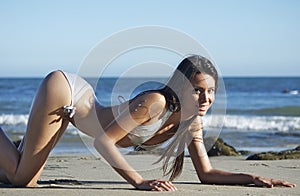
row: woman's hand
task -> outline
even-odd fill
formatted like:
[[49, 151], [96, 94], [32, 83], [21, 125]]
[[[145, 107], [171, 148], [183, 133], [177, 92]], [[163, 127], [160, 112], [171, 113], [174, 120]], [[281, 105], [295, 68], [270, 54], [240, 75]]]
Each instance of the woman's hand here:
[[177, 189], [173, 184], [173, 183], [169, 181], [157, 180], [145, 180], [140, 184], [135, 187], [138, 189], [145, 190], [162, 191], [176, 191]]
[[292, 188], [296, 186], [296, 184], [291, 183], [284, 181], [272, 179], [265, 178], [263, 177], [258, 176], [254, 178], [254, 184], [257, 186], [262, 186], [266, 187], [271, 188], [275, 186], [279, 186], [290, 187]]

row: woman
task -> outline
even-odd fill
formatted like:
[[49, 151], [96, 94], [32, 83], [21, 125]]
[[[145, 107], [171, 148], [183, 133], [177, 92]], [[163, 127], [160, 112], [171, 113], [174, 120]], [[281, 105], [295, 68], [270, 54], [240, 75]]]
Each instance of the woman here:
[[[177, 188], [170, 182], [181, 173], [183, 161], [185, 144], [187, 146], [198, 177], [202, 183], [219, 184], [253, 184], [260, 186], [272, 187], [277, 185], [281, 186], [294, 187], [294, 184], [278, 180], [270, 179], [248, 174], [236, 174], [213, 169], [210, 163], [203, 144], [201, 116], [205, 115], [215, 99], [215, 93], [218, 83], [218, 74], [212, 63], [206, 58], [197, 55], [193, 55], [184, 59], [179, 65], [165, 87], [159, 90], [147, 91], [140, 94], [133, 99], [116, 106], [104, 107], [99, 104], [94, 96], [94, 92], [90, 85], [80, 77], [60, 71], [55, 71], [49, 74], [43, 81], [34, 100], [28, 122], [26, 134], [18, 149], [10, 141], [1, 129], [0, 134], [0, 182], [10, 183], [16, 186], [34, 186], [41, 173], [50, 152], [64, 132], [69, 122], [73, 123], [78, 129], [94, 138], [94, 145], [97, 150], [120, 175], [137, 189], [164, 191], [173, 191]], [[119, 151], [117, 146], [122, 147], [136, 146], [143, 147], [152, 146], [170, 139], [174, 138], [159, 160], [164, 160], [163, 170], [165, 175], [170, 174], [170, 181], [158, 180], [145, 180], [129, 165]], [[173, 156], [173, 152], [177, 152], [177, 157], [169, 170], [168, 163]]]

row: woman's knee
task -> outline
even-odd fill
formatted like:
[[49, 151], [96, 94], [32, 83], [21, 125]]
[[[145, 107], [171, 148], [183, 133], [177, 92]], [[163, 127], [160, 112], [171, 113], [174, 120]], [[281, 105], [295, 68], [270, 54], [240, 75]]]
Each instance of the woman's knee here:
[[6, 176], [6, 178], [12, 177], [15, 175], [18, 165], [20, 157], [20, 153], [19, 152], [15, 146], [6, 135], [4, 131], [3, 131], [0, 126], [0, 160], [0, 176]]
[[16, 169], [13, 174], [12, 174], [8, 176], [7, 174], [7, 178], [10, 184], [16, 187], [32, 187], [36, 185], [37, 181], [36, 177], [35, 179], [36, 173], [37, 172], [31, 172], [31, 169], [29, 165], [28, 168], [29, 169], [23, 170], [25, 169], [16, 168]]
[[24, 178], [23, 176], [16, 176], [18, 175], [14, 176], [13, 178], [9, 179], [10, 184], [16, 187], [31, 187], [35, 186], [36, 182], [35, 183], [31, 182], [31, 179]]

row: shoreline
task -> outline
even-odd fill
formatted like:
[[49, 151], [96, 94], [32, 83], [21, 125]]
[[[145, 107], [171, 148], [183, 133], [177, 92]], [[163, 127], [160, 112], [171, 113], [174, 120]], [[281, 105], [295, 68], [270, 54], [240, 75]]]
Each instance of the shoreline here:
[[[47, 161], [45, 168], [39, 180], [39, 185], [35, 188], [12, 188], [7, 185], [0, 184], [0, 190], [2, 195], [31, 195], [35, 196], [46, 195], [81, 195], [85, 194], [90, 195], [141, 195], [156, 194], [153, 192], [137, 190], [123, 179], [106, 163], [102, 159], [91, 154], [61, 154], [59, 155], [51, 155]], [[195, 172], [190, 158], [185, 157], [184, 167], [182, 175], [173, 181], [179, 191], [167, 193], [171, 195], [221, 195], [298, 195], [300, 191], [300, 164], [299, 160], [254, 161], [246, 161], [244, 156], [231, 157], [218, 156], [220, 157], [209, 157], [214, 168], [239, 173], [253, 173], [258, 175], [276, 179], [280, 179], [296, 183], [298, 186], [294, 188], [276, 187], [271, 189], [251, 186], [239, 186], [209, 185], [201, 184], [198, 179]], [[146, 179], [162, 178], [162, 173], [160, 169], [160, 165], [152, 165], [153, 161], [158, 159], [156, 155], [124, 155], [128, 162]]]
[[[98, 152], [92, 147], [92, 144], [85, 144], [81, 138], [80, 137], [76, 137], [71, 140], [63, 140], [65, 139], [60, 140], [51, 152], [50, 154], [52, 155], [71, 154], [77, 155], [78, 154], [93, 154], [97, 156], [98, 156]], [[217, 138], [216, 140], [219, 140], [225, 143], [222, 144], [231, 148], [239, 154], [238, 156], [250, 156], [255, 154], [272, 152], [277, 153], [278, 153], [290, 150], [291, 151], [300, 146], [300, 143], [288, 146], [282, 147], [284, 146], [278, 147], [256, 147], [258, 146], [252, 147], [237, 147], [232, 145], [232, 144], [221, 138]], [[119, 148], [122, 154], [126, 154], [131, 153], [135, 154], [136, 151], [133, 150], [133, 148]], [[206, 138], [206, 141], [210, 142], [209, 139], [211, 138]], [[164, 147], [163, 145], [157, 148], [159, 149]], [[188, 155], [188, 152], [186, 148], [186, 152], [185, 155]], [[151, 151], [150, 154], [154, 154]], [[142, 154], [146, 154], [148, 153], [144, 153]], [[214, 143], [216, 142], [215, 140]]]

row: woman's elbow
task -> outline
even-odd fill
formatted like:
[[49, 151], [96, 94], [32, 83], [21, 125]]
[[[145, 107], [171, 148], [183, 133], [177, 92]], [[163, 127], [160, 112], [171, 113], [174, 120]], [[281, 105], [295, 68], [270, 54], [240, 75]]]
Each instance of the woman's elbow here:
[[210, 171], [206, 171], [208, 172], [202, 173], [199, 175], [198, 176], [199, 179], [202, 184], [213, 184], [215, 182], [214, 177], [214, 176]]
[[214, 184], [213, 181], [210, 180], [206, 178], [202, 178], [201, 180], [200, 178], [200, 182], [203, 184]]

